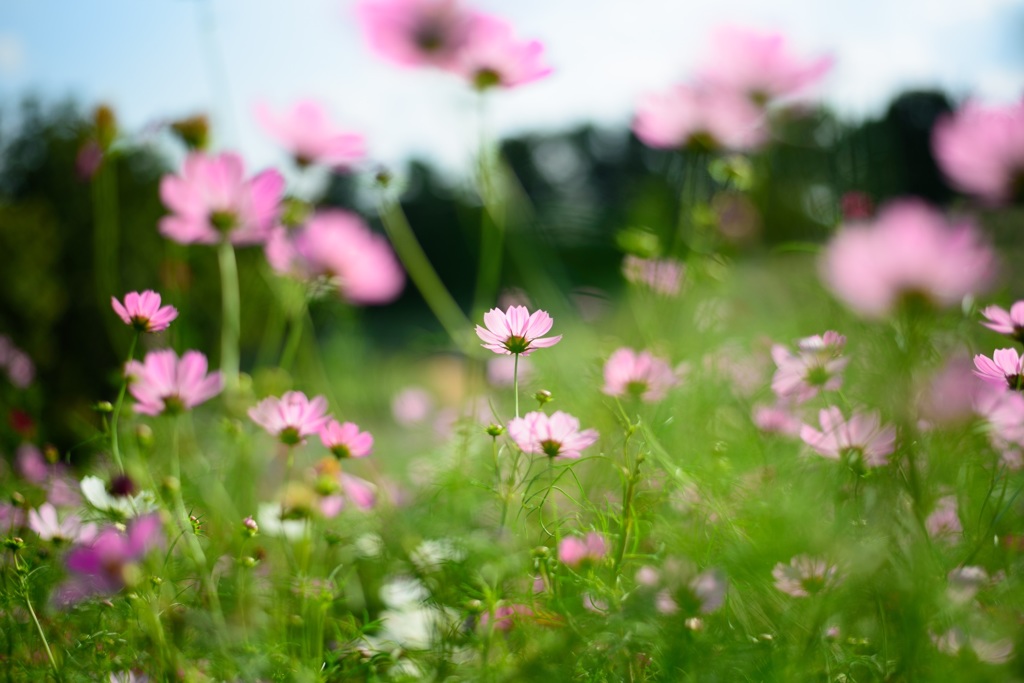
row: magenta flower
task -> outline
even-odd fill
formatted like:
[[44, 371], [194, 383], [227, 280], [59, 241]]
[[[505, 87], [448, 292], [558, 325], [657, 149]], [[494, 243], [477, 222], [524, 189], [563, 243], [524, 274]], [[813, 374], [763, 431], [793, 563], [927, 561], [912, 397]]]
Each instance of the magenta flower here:
[[147, 290], [141, 293], [137, 292], [130, 292], [125, 295], [123, 304], [115, 298], [111, 298], [112, 308], [125, 323], [140, 332], [159, 332], [165, 330], [178, 315], [177, 309], [172, 306], [161, 306], [161, 295], [151, 290]]
[[900, 200], [882, 208], [875, 222], [844, 227], [828, 245], [821, 267], [822, 278], [837, 296], [857, 312], [867, 317], [880, 318], [892, 312], [902, 300], [908, 297], [919, 297], [940, 308], [960, 303], [966, 295], [984, 290], [992, 280], [996, 264], [995, 254], [983, 241], [975, 225], [964, 219], [952, 225], [936, 210], [917, 200]]
[[212, 156], [197, 152], [186, 157], [181, 176], [167, 175], [161, 180], [160, 193], [162, 201], [173, 213], [160, 220], [160, 231], [165, 237], [184, 244], [196, 243], [214, 244], [226, 239], [236, 245], [263, 243], [276, 223], [284, 187], [284, 178], [275, 170], [266, 170], [246, 180], [243, 161], [237, 154], [227, 152]]
[[579, 422], [575, 417], [557, 410], [549, 418], [544, 412], [531, 412], [520, 418], [515, 418], [508, 423], [508, 434], [523, 452], [544, 455], [551, 457], [580, 458], [582, 450], [594, 444], [599, 436], [596, 430], [588, 429], [581, 432]]
[[380, 56], [396, 64], [407, 67], [428, 66], [452, 69], [463, 47], [467, 44], [479, 15], [463, 6], [456, 0], [366, 0], [358, 6], [357, 11], [371, 47]]
[[835, 391], [842, 386], [842, 372], [850, 359], [840, 357], [846, 340], [844, 336], [831, 330], [822, 335], [817, 335], [801, 339], [798, 343], [798, 353], [794, 354], [783, 345], [774, 345], [770, 351], [777, 368], [772, 380], [772, 391], [781, 399], [802, 403], [814, 397], [821, 391]]
[[772, 571], [777, 589], [794, 597], [807, 597], [832, 587], [837, 583], [839, 577], [837, 568], [823, 559], [815, 558], [805, 555], [800, 555], [791, 559], [789, 564], [778, 563]]
[[1014, 348], [994, 350], [992, 359], [980, 354], [974, 357], [975, 374], [987, 383], [1015, 390], [1024, 390], [1024, 357], [1020, 356]]
[[992, 330], [1012, 338], [1019, 342], [1024, 343], [1024, 301], [1017, 301], [1011, 307], [1009, 312], [996, 305], [988, 306], [980, 312], [989, 321], [981, 323]]
[[279, 398], [267, 397], [254, 407], [249, 409], [248, 414], [251, 419], [286, 445], [302, 444], [307, 436], [318, 433], [331, 419], [327, 412], [327, 400], [322, 396], [316, 396], [310, 401], [303, 392], [289, 391]]
[[516, 39], [511, 25], [499, 18], [486, 15], [478, 15], [472, 26], [467, 42], [459, 52], [453, 70], [468, 80], [477, 90], [485, 90], [494, 87], [511, 88], [537, 80], [548, 75], [552, 71], [542, 60], [543, 46], [539, 41], [521, 41]]
[[317, 213], [305, 226], [289, 233], [281, 229], [275, 231], [266, 248], [268, 260], [277, 271], [305, 278], [326, 277], [337, 285], [339, 293], [346, 301], [358, 305], [377, 305], [389, 303], [401, 294], [405, 281], [404, 273], [386, 239], [372, 232], [361, 218], [347, 211], [331, 210]]
[[585, 563], [597, 563], [608, 553], [607, 541], [603, 535], [595, 532], [589, 532], [584, 539], [573, 536], [563, 538], [558, 547], [558, 558], [561, 563], [574, 568], [579, 567]]
[[885, 466], [889, 455], [895, 450], [895, 429], [889, 426], [883, 427], [877, 412], [865, 413], [854, 413], [848, 421], [844, 419], [840, 410], [836, 406], [820, 410], [819, 419], [822, 431], [818, 431], [805, 424], [800, 431], [800, 438], [823, 457], [836, 460], [843, 459], [870, 467]]
[[83, 523], [79, 516], [72, 514], [65, 515], [63, 521], [59, 517], [56, 509], [51, 503], [44, 503], [37, 509], [30, 510], [28, 514], [28, 525], [41, 539], [61, 543], [67, 542], [78, 543], [89, 543], [97, 534], [96, 525], [91, 523]]
[[300, 167], [315, 164], [323, 164], [335, 168], [346, 168], [366, 155], [363, 135], [337, 130], [331, 123], [327, 114], [318, 102], [305, 100], [296, 103], [291, 109], [279, 116], [263, 103], [255, 107], [256, 118], [266, 131], [287, 149]]
[[671, 366], [664, 360], [646, 351], [638, 353], [628, 348], [620, 348], [613, 353], [605, 364], [604, 371], [605, 385], [602, 391], [607, 395], [619, 397], [629, 395], [638, 397], [647, 402], [656, 402], [664, 398], [668, 391], [677, 384], [677, 378]]
[[513, 354], [528, 356], [536, 349], [550, 347], [559, 342], [563, 336], [541, 337], [552, 328], [553, 320], [546, 311], [540, 310], [530, 314], [525, 306], [510, 306], [504, 314], [499, 308], [492, 309], [483, 316], [486, 328], [476, 325], [476, 335], [485, 342], [482, 346], [496, 353], [508, 355]]
[[646, 286], [653, 292], [667, 296], [677, 295], [681, 290], [684, 272], [684, 266], [679, 261], [672, 259], [645, 259], [632, 255], [627, 255], [623, 261], [623, 274], [626, 280], [632, 283]]
[[943, 172], [958, 189], [977, 196], [991, 203], [1002, 203], [1012, 200], [1022, 192], [1021, 180], [1024, 176], [1024, 101], [1004, 107], [986, 107], [973, 102], [966, 103], [955, 114], [940, 119], [934, 127], [932, 140], [935, 156]]
[[757, 103], [763, 104], [777, 98], [793, 94], [820, 79], [832, 65], [832, 59], [828, 57], [806, 60], [797, 57], [792, 54], [784, 36], [774, 33], [761, 33], [738, 27], [722, 27], [713, 36], [712, 49], [704, 68], [699, 71], [698, 79], [741, 93]]
[[129, 379], [129, 390], [137, 402], [135, 406], [136, 412], [149, 415], [173, 414], [189, 410], [219, 394], [223, 387], [222, 375], [219, 371], [207, 375], [208, 364], [205, 355], [197, 351], [188, 351], [179, 359], [174, 350], [161, 350], [148, 353], [143, 362], [133, 361], [127, 364], [125, 372]]
[[720, 149], [750, 150], [760, 146], [766, 139], [763, 112], [756, 105], [736, 91], [706, 84], [696, 85], [677, 84], [665, 92], [647, 94], [638, 103], [632, 129], [644, 143], [651, 147], [673, 149], [692, 147], [700, 149]]
[[323, 444], [327, 448], [339, 459], [364, 457], [370, 454], [374, 441], [373, 436], [368, 432], [361, 432], [356, 424], [350, 422], [340, 423], [336, 420], [332, 419], [319, 429], [319, 435]]

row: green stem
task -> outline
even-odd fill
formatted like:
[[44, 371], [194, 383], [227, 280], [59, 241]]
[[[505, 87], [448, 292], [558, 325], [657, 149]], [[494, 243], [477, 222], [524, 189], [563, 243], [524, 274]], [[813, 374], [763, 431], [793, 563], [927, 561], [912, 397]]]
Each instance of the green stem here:
[[463, 331], [472, 325], [446, 288], [434, 269], [416, 238], [398, 201], [383, 200], [378, 213], [399, 258], [427, 304], [457, 347], [469, 349]]
[[305, 315], [308, 308], [308, 303], [304, 303], [300, 310], [293, 316], [290, 317], [289, 324], [289, 331], [285, 346], [282, 353], [279, 365], [282, 370], [290, 371], [297, 353], [305, 324]]
[[[29, 612], [40, 636], [49, 660], [54, 672], [55, 679], [61, 681], [61, 674], [47, 639], [32, 604], [29, 594], [29, 590], [23, 575], [20, 579], [22, 594]], [[16, 569], [21, 570], [21, 562], [17, 555], [15, 557]]]
[[[126, 374], [123, 378], [117, 399], [113, 409], [111, 420], [110, 431], [111, 445], [112, 453], [119, 471], [123, 474], [125, 470], [119, 447], [119, 434], [118, 430], [119, 418], [128, 384], [128, 379]], [[136, 346], [141, 333], [136, 331], [131, 342], [125, 366], [132, 362]]]
[[218, 257], [221, 280], [222, 304], [221, 369], [224, 375], [225, 387], [229, 390], [237, 389], [240, 362], [239, 357], [240, 329], [240, 299], [237, 266], [233, 245], [227, 239], [220, 243], [218, 250]]
[[519, 353], [514, 354], [514, 383], [515, 405], [515, 417], [519, 419], [519, 398], [518, 375], [518, 365]]
[[621, 538], [613, 569], [614, 576], [618, 577], [624, 557], [633, 521], [633, 510], [632, 506], [636, 484], [639, 479], [639, 472], [642, 459], [638, 453], [632, 472], [628, 472], [628, 479], [624, 490], [623, 501], [623, 517]]

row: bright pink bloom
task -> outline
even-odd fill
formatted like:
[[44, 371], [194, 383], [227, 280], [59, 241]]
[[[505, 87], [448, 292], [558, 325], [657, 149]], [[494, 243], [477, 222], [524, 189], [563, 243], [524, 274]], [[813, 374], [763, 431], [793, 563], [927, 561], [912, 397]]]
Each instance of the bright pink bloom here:
[[181, 176], [167, 175], [161, 180], [160, 193], [162, 201], [173, 213], [160, 220], [160, 231], [165, 237], [184, 244], [195, 243], [214, 244], [226, 239], [237, 245], [264, 243], [276, 223], [284, 187], [284, 178], [275, 170], [266, 170], [246, 180], [243, 161], [237, 154], [227, 152], [212, 156], [196, 152], [190, 154], [185, 160]]
[[363, 135], [337, 130], [332, 124], [325, 110], [315, 101], [305, 100], [296, 103], [293, 107], [282, 115], [278, 115], [265, 104], [258, 104], [255, 109], [256, 118], [266, 131], [285, 147], [293, 156], [298, 165], [322, 164], [337, 168], [346, 168], [366, 155]]
[[588, 429], [581, 432], [578, 419], [561, 411], [557, 411], [549, 417], [544, 412], [531, 412], [520, 418], [515, 418], [508, 423], [508, 433], [522, 451], [535, 454], [541, 454], [551, 457], [580, 458], [582, 450], [594, 444], [599, 436], [596, 430]]
[[537, 41], [521, 41], [515, 38], [512, 26], [502, 19], [486, 15], [478, 15], [472, 26], [467, 42], [459, 53], [453, 70], [464, 77], [477, 89], [484, 90], [494, 87], [510, 88], [537, 80], [549, 74], [552, 70], [542, 60], [543, 45]]
[[840, 410], [836, 406], [820, 410], [819, 419], [822, 431], [818, 431], [805, 424], [800, 433], [801, 439], [821, 455], [827, 458], [837, 460], [844, 458], [853, 459], [868, 467], [878, 467], [886, 464], [888, 457], [895, 449], [895, 429], [889, 426], [882, 427], [878, 412], [862, 413], [854, 413], [848, 421], [844, 419]]
[[994, 350], [992, 359], [979, 353], [974, 359], [975, 374], [987, 383], [1015, 390], [1024, 390], [1024, 357], [1020, 356], [1014, 348]]
[[179, 359], [174, 350], [161, 350], [148, 353], [143, 362], [133, 361], [126, 366], [125, 374], [129, 377], [129, 390], [137, 402], [135, 406], [136, 412], [149, 415], [171, 414], [191, 409], [220, 393], [223, 387], [222, 375], [219, 371], [207, 375], [208, 363], [205, 355], [197, 351], [188, 351]]
[[759, 147], [766, 139], [764, 114], [756, 105], [736, 91], [707, 85], [677, 84], [668, 90], [644, 96], [638, 104], [632, 129], [644, 143], [651, 147], [673, 149], [688, 147], [703, 149], [723, 148], [745, 150]]
[[356, 424], [350, 422], [340, 423], [336, 420], [332, 419], [319, 429], [319, 435], [324, 446], [340, 459], [349, 458], [360, 458], [369, 455], [372, 449], [374, 441], [373, 436], [368, 432], [361, 432]]
[[1009, 312], [996, 305], [988, 306], [980, 312], [989, 321], [981, 323], [992, 330], [1010, 337], [1024, 344], [1024, 301], [1017, 301], [1011, 307]]
[[529, 355], [536, 349], [550, 347], [559, 342], [563, 336], [541, 337], [552, 328], [553, 320], [546, 311], [539, 310], [531, 314], [525, 306], [510, 306], [504, 314], [500, 309], [493, 308], [483, 316], [486, 328], [476, 325], [476, 335], [485, 342], [482, 346], [496, 353], [508, 355], [513, 354]]
[[28, 526], [38, 534], [41, 539], [57, 542], [89, 543], [96, 535], [97, 529], [95, 524], [82, 522], [81, 518], [73, 514], [66, 515], [62, 521], [59, 517], [56, 509], [51, 503], [44, 503], [37, 509], [30, 510], [28, 514]]
[[296, 391], [288, 391], [281, 397], [267, 397], [255, 406], [249, 409], [248, 414], [251, 419], [285, 444], [292, 445], [304, 442], [305, 437], [319, 432], [331, 419], [327, 412], [328, 407], [326, 398], [318, 395], [311, 400], [303, 393]]
[[820, 79], [832, 65], [832, 58], [824, 57], [808, 61], [796, 57], [791, 52], [784, 36], [774, 33], [761, 33], [738, 27], [724, 27], [715, 32], [711, 51], [704, 68], [699, 71], [698, 79], [741, 93], [755, 102], [763, 104], [775, 98], [791, 95]]
[[975, 225], [965, 219], [952, 225], [936, 210], [917, 200], [900, 200], [882, 208], [875, 222], [844, 227], [829, 244], [822, 262], [822, 278], [837, 296], [856, 311], [868, 317], [879, 318], [891, 313], [904, 297], [922, 297], [934, 306], [945, 307], [960, 303], [964, 296], [981, 291], [991, 282], [996, 264], [995, 254], [983, 241]]
[[789, 564], [778, 563], [772, 571], [777, 589], [794, 597], [807, 597], [834, 586], [838, 580], [838, 571], [835, 566], [820, 558], [815, 558], [805, 555], [800, 555], [791, 559]]
[[268, 243], [266, 254], [271, 265], [280, 272], [306, 278], [325, 277], [337, 285], [339, 293], [346, 301], [358, 305], [377, 305], [389, 303], [397, 298], [404, 288], [405, 276], [387, 240], [372, 231], [358, 215], [343, 210], [330, 210], [317, 213], [303, 227], [288, 233], [282, 229], [276, 230]]
[[772, 347], [771, 354], [777, 368], [772, 380], [772, 390], [780, 399], [791, 400], [802, 403], [814, 397], [821, 391], [835, 391], [843, 385], [841, 373], [850, 360], [841, 356], [846, 340], [844, 336], [830, 330], [822, 335], [817, 335], [801, 339], [798, 343], [798, 353], [794, 354], [784, 346], [776, 344]]
[[161, 306], [161, 295], [151, 290], [147, 290], [141, 293], [131, 292], [125, 295], [123, 304], [115, 298], [111, 298], [112, 308], [125, 323], [140, 332], [159, 332], [165, 330], [178, 315], [177, 309], [172, 306]]
[[589, 532], [584, 539], [573, 536], [563, 538], [558, 547], [558, 557], [560, 562], [568, 566], [576, 568], [587, 562], [594, 563], [600, 561], [607, 553], [608, 545], [604, 535], [594, 532]]
[[604, 367], [605, 386], [602, 391], [607, 395], [619, 397], [627, 395], [640, 397], [644, 402], [656, 402], [664, 398], [668, 391], [677, 384], [677, 378], [671, 366], [664, 360], [646, 351], [638, 353], [628, 348], [620, 348], [610, 356]]
[[679, 294], [682, 284], [684, 272], [684, 265], [675, 259], [645, 259], [632, 255], [627, 255], [623, 261], [623, 274], [626, 280], [632, 283], [644, 285], [654, 292], [667, 296], [673, 296]]
[[934, 127], [932, 140], [935, 156], [942, 170], [954, 185], [961, 190], [993, 203], [1007, 202], [1024, 193], [1024, 101], [1004, 107], [987, 107], [969, 101], [953, 115], [941, 118]]
[[407, 67], [428, 66], [452, 69], [460, 53], [467, 43], [479, 15], [463, 6], [456, 0], [366, 0], [358, 6], [357, 11], [371, 47], [380, 56], [396, 64]]

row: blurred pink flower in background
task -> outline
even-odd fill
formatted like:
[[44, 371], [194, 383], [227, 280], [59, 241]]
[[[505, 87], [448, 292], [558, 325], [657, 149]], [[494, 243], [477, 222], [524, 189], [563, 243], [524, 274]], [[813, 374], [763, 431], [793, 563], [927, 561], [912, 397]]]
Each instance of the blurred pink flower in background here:
[[794, 94], [817, 81], [832, 67], [832, 60], [829, 56], [807, 60], [799, 58], [792, 53], [785, 37], [777, 33], [763, 33], [735, 26], [727, 26], [714, 31], [710, 50], [703, 68], [698, 70], [697, 79], [741, 94], [761, 105], [774, 99]]
[[733, 90], [707, 85], [677, 84], [665, 91], [644, 95], [638, 103], [632, 127], [636, 135], [647, 145], [656, 148], [678, 149], [691, 146], [701, 149], [720, 149], [750, 150], [759, 146], [767, 139], [763, 112], [749, 100]]
[[962, 219], [952, 224], [936, 210], [917, 200], [900, 200], [885, 205], [873, 222], [844, 226], [828, 245], [821, 264], [821, 277], [840, 300], [865, 317], [879, 318], [892, 313], [904, 297], [921, 297], [934, 306], [945, 307], [960, 303], [966, 295], [983, 291], [991, 283], [997, 263], [995, 255], [972, 222]]
[[531, 412], [520, 418], [515, 418], [508, 423], [508, 433], [520, 449], [526, 453], [541, 454], [551, 457], [580, 458], [582, 450], [594, 444], [598, 439], [598, 431], [591, 429], [581, 431], [578, 419], [561, 411], [557, 411], [549, 417], [544, 412]]
[[616, 397], [627, 396], [636, 396], [647, 402], [656, 402], [664, 398], [670, 389], [677, 384], [677, 378], [672, 368], [667, 361], [644, 351], [638, 353], [628, 348], [620, 348], [610, 356], [604, 367], [605, 385], [602, 390], [605, 394]]
[[340, 210], [327, 210], [315, 214], [303, 227], [290, 231], [281, 228], [274, 231], [265, 249], [268, 261], [274, 269], [283, 274], [309, 278], [324, 276], [332, 279], [344, 300], [356, 305], [379, 305], [389, 303], [401, 295], [405, 282], [405, 275], [386, 238], [373, 232], [357, 214]]
[[975, 374], [980, 378], [993, 386], [1007, 388], [1014, 390], [1024, 390], [1024, 357], [1020, 356], [1015, 348], [994, 350], [992, 358], [979, 354], [974, 357]]
[[626, 280], [632, 283], [644, 285], [656, 293], [668, 296], [678, 295], [682, 286], [684, 267], [679, 261], [672, 259], [646, 259], [633, 255], [627, 255], [623, 261], [623, 274]]
[[558, 558], [560, 562], [568, 566], [576, 568], [586, 563], [595, 563], [601, 560], [607, 554], [608, 546], [607, 541], [603, 535], [596, 532], [590, 532], [582, 539], [575, 536], [570, 536], [563, 538], [558, 547]]
[[398, 65], [410, 67], [428, 66], [450, 68], [454, 66], [461, 50], [468, 42], [478, 15], [455, 0], [366, 0], [358, 5], [357, 12], [371, 48], [381, 57]]
[[304, 443], [306, 437], [318, 433], [331, 419], [327, 412], [328, 407], [326, 398], [319, 396], [309, 399], [303, 392], [290, 391], [279, 397], [267, 397], [248, 410], [248, 415], [254, 422], [283, 443], [289, 445]]
[[771, 383], [773, 392], [781, 399], [802, 403], [814, 397], [821, 391], [836, 391], [842, 386], [842, 372], [850, 360], [841, 356], [847, 338], [834, 331], [828, 331], [823, 334], [802, 339], [797, 343], [798, 351], [796, 355], [783, 345], [777, 344], [772, 346], [771, 355], [777, 367]]
[[31, 384], [35, 377], [35, 366], [27, 354], [16, 346], [8, 336], [0, 334], [0, 367], [4, 367], [11, 384], [20, 389], [25, 389]]
[[760, 405], [753, 407], [753, 420], [756, 426], [763, 432], [794, 436], [798, 436], [803, 425], [801, 421], [794, 415], [792, 406], [786, 403], [780, 402], [772, 406]]
[[926, 382], [917, 400], [920, 417], [924, 420], [939, 425], [947, 425], [965, 422], [975, 416], [975, 405], [980, 393], [990, 391], [991, 387], [976, 375], [972, 360], [964, 355], [956, 354]]
[[505, 20], [487, 15], [478, 15], [472, 25], [468, 40], [459, 52], [453, 70], [464, 77], [477, 89], [484, 90], [494, 87], [511, 88], [537, 80], [550, 74], [552, 69], [543, 62], [542, 54], [545, 47], [538, 41], [525, 41], [515, 38], [512, 26]]
[[[490, 384], [497, 387], [506, 386], [512, 386], [514, 382], [515, 360], [512, 356], [500, 356], [487, 361], [487, 379]], [[521, 381], [530, 377], [533, 373], [533, 367], [529, 359], [521, 358], [518, 362], [518, 374]]]
[[50, 503], [44, 503], [37, 509], [30, 510], [28, 514], [28, 525], [41, 539], [56, 542], [89, 543], [97, 535], [97, 528], [95, 524], [89, 523], [83, 523], [80, 517], [74, 514], [66, 514], [62, 520], [58, 515], [56, 508]]
[[531, 314], [525, 306], [511, 306], [504, 312], [497, 308], [492, 309], [483, 315], [486, 328], [476, 325], [476, 335], [485, 342], [482, 346], [496, 353], [509, 355], [516, 354], [527, 356], [537, 349], [551, 347], [560, 341], [563, 336], [541, 337], [552, 328], [553, 320], [546, 311], [538, 310]]
[[265, 242], [278, 217], [280, 203], [284, 189], [284, 179], [276, 170], [266, 170], [246, 180], [243, 160], [238, 154], [228, 152], [212, 155], [195, 152], [186, 157], [181, 176], [165, 175], [160, 184], [160, 196], [165, 205], [173, 213], [160, 219], [160, 231], [165, 237], [184, 244], [195, 243], [214, 244], [226, 239], [236, 245], [256, 244]]
[[319, 435], [324, 446], [332, 452], [338, 459], [351, 458], [360, 458], [369, 455], [372, 450], [374, 440], [372, 435], [368, 432], [361, 432], [358, 426], [351, 422], [340, 423], [336, 420], [332, 419], [320, 429]]
[[967, 102], [956, 112], [937, 121], [933, 130], [933, 150], [940, 167], [956, 188], [992, 203], [1003, 203], [1020, 196], [1024, 189], [1024, 101], [1004, 107], [987, 107], [974, 102]]
[[421, 387], [407, 387], [394, 396], [391, 403], [392, 415], [399, 424], [406, 426], [410, 426], [422, 423], [430, 416], [434, 408], [434, 400], [430, 393]]
[[832, 587], [838, 580], [838, 571], [836, 567], [822, 558], [817, 558], [806, 555], [799, 555], [792, 558], [789, 564], [777, 563], [772, 572], [777, 589], [794, 597], [807, 597]]
[[963, 528], [958, 515], [958, 508], [956, 496], [949, 495], [941, 498], [932, 512], [925, 520], [925, 526], [929, 534], [933, 539], [951, 543], [955, 543], [962, 536]]
[[1024, 464], [1022, 453], [1024, 449], [1024, 395], [1018, 392], [1006, 391], [1004, 387], [989, 386], [993, 390], [976, 393], [975, 407], [979, 415], [987, 421], [989, 441], [996, 450], [1000, 452], [1002, 463], [1010, 469], [1020, 469]]
[[140, 292], [130, 292], [125, 295], [123, 304], [115, 298], [111, 297], [111, 304], [114, 311], [125, 323], [140, 332], [159, 332], [165, 330], [178, 315], [177, 309], [172, 306], [161, 306], [161, 295], [151, 290]]
[[981, 324], [994, 331], [1012, 338], [1019, 342], [1024, 343], [1024, 301], [1016, 301], [1008, 311], [998, 306], [991, 305], [981, 310], [981, 314], [988, 321]]
[[856, 457], [865, 467], [876, 467], [885, 465], [889, 456], [895, 449], [895, 429], [890, 426], [882, 426], [879, 414], [875, 412], [864, 413], [854, 412], [849, 420], [845, 420], [839, 408], [833, 406], [820, 410], [819, 419], [822, 432], [804, 424], [800, 432], [800, 438], [819, 454], [830, 459], [839, 460], [845, 457]]
[[345, 168], [365, 157], [365, 143], [362, 134], [341, 131], [335, 128], [323, 107], [317, 101], [301, 100], [280, 115], [261, 102], [254, 108], [256, 119], [268, 133], [287, 149], [300, 167], [315, 164], [321, 164], [335, 168]]
[[174, 350], [160, 350], [148, 353], [143, 362], [133, 361], [126, 365], [125, 373], [129, 380], [129, 391], [136, 400], [135, 411], [146, 415], [172, 414], [191, 409], [220, 393], [223, 387], [222, 375], [219, 371], [207, 375], [208, 363], [205, 355], [195, 350], [185, 352], [180, 360]]
[[493, 620], [493, 628], [502, 631], [508, 631], [522, 618], [532, 617], [534, 613], [530, 607], [520, 604], [514, 604], [510, 605], [501, 605], [494, 607], [493, 612], [484, 612], [480, 615], [479, 623], [482, 628], [486, 628]]

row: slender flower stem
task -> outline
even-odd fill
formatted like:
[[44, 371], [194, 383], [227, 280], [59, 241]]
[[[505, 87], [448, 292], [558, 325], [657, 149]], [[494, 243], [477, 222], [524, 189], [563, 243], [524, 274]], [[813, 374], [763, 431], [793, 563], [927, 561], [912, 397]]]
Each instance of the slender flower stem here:
[[[128, 377], [123, 377], [121, 386], [112, 414], [110, 428], [111, 450], [119, 471], [123, 474], [125, 470], [119, 447], [119, 418], [128, 384]], [[141, 333], [136, 331], [132, 339], [129, 349], [127, 360], [125, 366], [133, 361], [134, 351]]]
[[518, 364], [519, 354], [514, 354], [514, 383], [515, 405], [515, 417], [518, 419], [520, 415], [519, 410], [519, 397], [518, 374]]
[[305, 301], [300, 309], [289, 320], [289, 331], [285, 346], [282, 353], [279, 365], [282, 370], [290, 371], [295, 359], [299, 346], [305, 324], [305, 315], [308, 308], [308, 301]]
[[224, 375], [225, 385], [228, 390], [237, 389], [240, 362], [239, 357], [240, 329], [240, 299], [237, 266], [233, 245], [225, 239], [219, 246], [218, 255], [222, 294], [222, 313], [221, 368]]
[[15, 553], [15, 568], [19, 575], [21, 592], [29, 612], [40, 636], [49, 660], [54, 672], [55, 679], [59, 681], [62, 679], [60, 671], [46, 637], [33, 607], [25, 577], [26, 568], [22, 566], [20, 558]]

